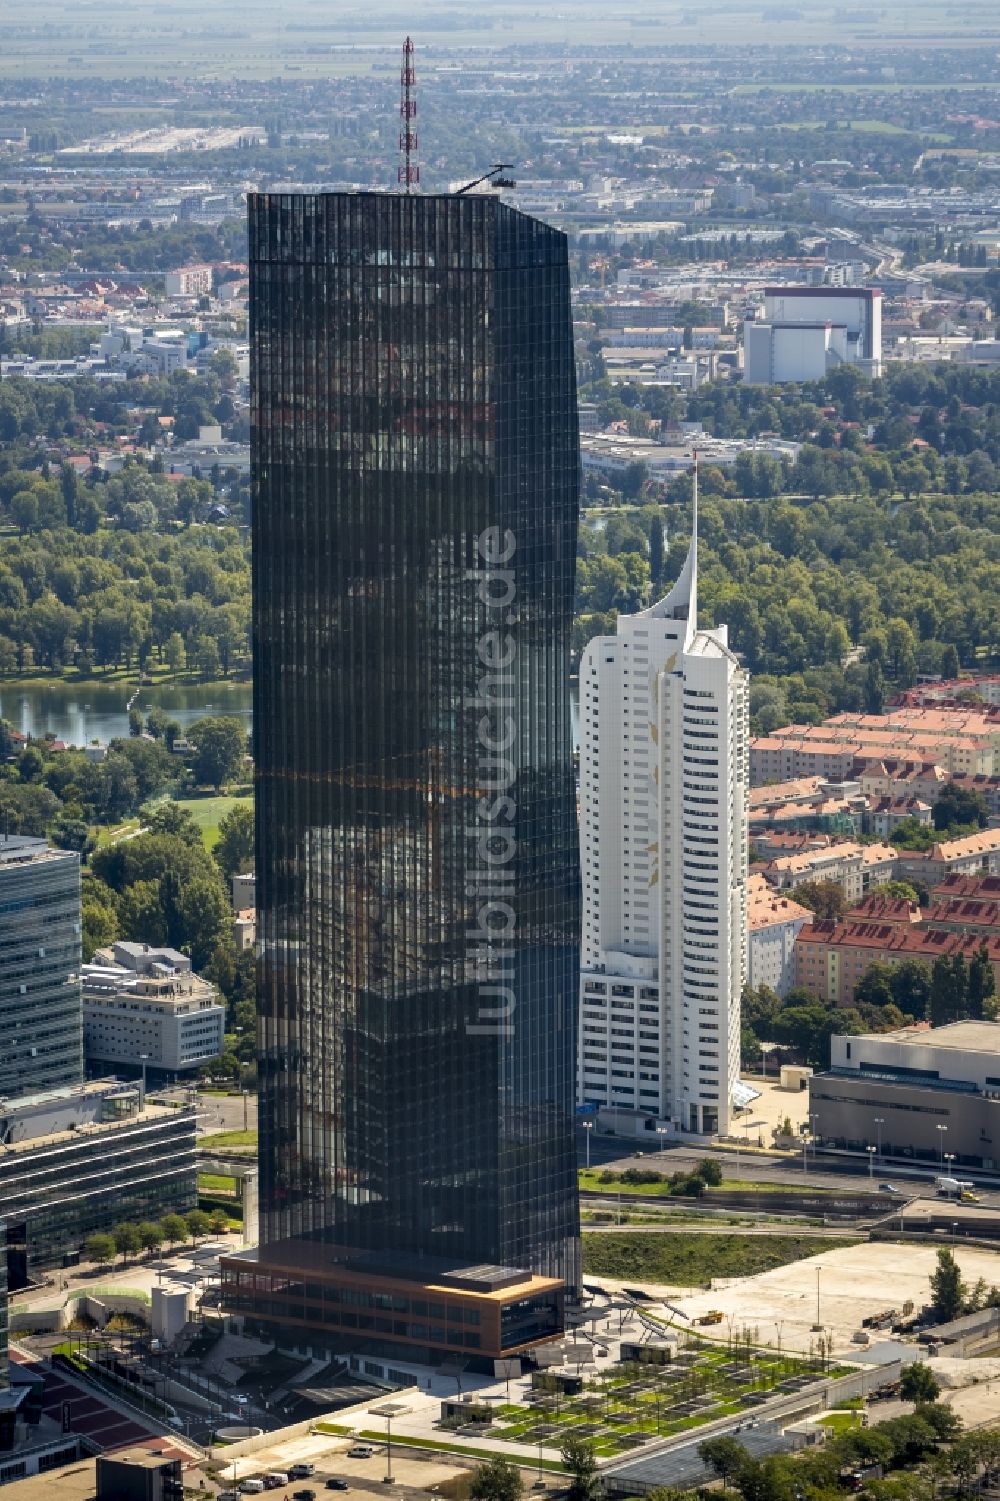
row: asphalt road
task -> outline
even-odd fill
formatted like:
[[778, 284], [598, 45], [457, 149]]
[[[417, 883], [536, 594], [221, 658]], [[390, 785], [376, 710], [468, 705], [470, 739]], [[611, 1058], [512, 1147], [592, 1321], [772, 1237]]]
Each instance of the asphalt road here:
[[[795, 1238], [841, 1241], [851, 1236], [850, 1227], [791, 1225], [785, 1230], [773, 1223], [752, 1226], [686, 1222], [681, 1224], [668, 1221], [657, 1225], [632, 1223], [622, 1226], [612, 1223], [582, 1221], [581, 1233], [616, 1233], [621, 1230], [629, 1234], [716, 1235], [737, 1234], [741, 1237], [773, 1237], [781, 1233], [794, 1234]], [[606, 1200], [607, 1207], [615, 1207], [617, 1200]], [[627, 1206], [632, 1212], [636, 1208], [635, 1204]], [[587, 1201], [592, 1204], [603, 1201]]]
[[[804, 1172], [801, 1154], [794, 1159], [782, 1154], [686, 1144], [639, 1153], [629, 1150], [630, 1144], [619, 1137], [606, 1136], [577, 1127], [578, 1164], [586, 1166], [589, 1136], [591, 1167], [613, 1166], [617, 1172], [630, 1167], [652, 1169], [668, 1174], [689, 1170], [706, 1157], [714, 1157], [722, 1164], [726, 1180], [761, 1181], [857, 1194], [871, 1187], [874, 1192], [880, 1182], [889, 1182], [901, 1189], [904, 1196], [934, 1195], [934, 1179], [942, 1172], [939, 1166], [889, 1163], [876, 1166], [870, 1179], [867, 1162], [856, 1163], [808, 1152], [808, 1170]], [[983, 1206], [1000, 1208], [1000, 1188], [985, 1186], [977, 1187]], [[981, 1175], [963, 1170], [962, 1176], [976, 1181]], [[891, 1206], [891, 1196], [885, 1195], [887, 1207]]]

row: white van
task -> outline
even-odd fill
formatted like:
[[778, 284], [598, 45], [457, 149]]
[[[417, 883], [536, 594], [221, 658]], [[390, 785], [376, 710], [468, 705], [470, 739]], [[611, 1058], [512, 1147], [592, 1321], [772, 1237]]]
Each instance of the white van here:
[[244, 1494], [261, 1494], [265, 1489], [264, 1483], [262, 1479], [248, 1479], [240, 1483], [239, 1489]]

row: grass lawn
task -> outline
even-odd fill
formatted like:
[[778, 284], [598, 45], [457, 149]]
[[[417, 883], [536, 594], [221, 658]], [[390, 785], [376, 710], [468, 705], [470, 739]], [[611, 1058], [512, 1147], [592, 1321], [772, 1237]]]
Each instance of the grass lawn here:
[[[634, 1183], [624, 1182], [616, 1175], [611, 1182], [601, 1181], [601, 1174], [608, 1170], [584, 1169], [578, 1173], [579, 1189], [606, 1193], [612, 1196], [618, 1192], [655, 1197], [665, 1197], [669, 1195], [669, 1188], [666, 1181], [658, 1183]], [[797, 1184], [783, 1184], [731, 1178], [725, 1178], [718, 1187], [719, 1191], [745, 1191], [763, 1194], [815, 1193], [824, 1191]], [[709, 1187], [701, 1202], [710, 1202], [714, 1188]]]
[[219, 823], [234, 807], [243, 806], [252, 809], [253, 801], [252, 795], [208, 795], [177, 800], [179, 806], [190, 813], [201, 830], [204, 843], [207, 849], [211, 850], [219, 840]]
[[[712, 1277], [742, 1277], [754, 1275], [817, 1254], [817, 1240], [793, 1235], [750, 1237], [727, 1233], [687, 1235], [680, 1231], [669, 1235], [583, 1234], [583, 1269], [590, 1274], [690, 1287], [709, 1287]], [[857, 1238], [822, 1241], [823, 1253], [856, 1244]]]
[[231, 1155], [249, 1156], [257, 1154], [258, 1134], [256, 1130], [230, 1130], [205, 1135], [198, 1138], [198, 1149], [205, 1151], [218, 1151], [224, 1149]]
[[137, 818], [132, 818], [113, 826], [93, 826], [92, 832], [96, 833], [98, 849], [117, 843], [124, 838], [131, 837], [138, 833], [141, 827], [141, 820]]
[[861, 1413], [854, 1411], [828, 1412], [819, 1419], [819, 1423], [826, 1428], [838, 1434], [861, 1426]]
[[198, 1184], [199, 1192], [219, 1194], [236, 1194], [236, 1180], [233, 1176], [211, 1173], [198, 1173]]

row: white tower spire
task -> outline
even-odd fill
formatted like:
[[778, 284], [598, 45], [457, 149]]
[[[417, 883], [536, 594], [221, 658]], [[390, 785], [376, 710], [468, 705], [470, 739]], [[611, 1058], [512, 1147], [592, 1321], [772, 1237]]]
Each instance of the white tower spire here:
[[689, 646], [697, 627], [698, 600], [697, 593], [698, 537], [698, 455], [694, 451], [693, 484], [692, 535], [687, 555], [678, 578], [665, 596], [638, 615], [657, 619], [684, 620], [689, 624], [682, 641], [685, 649]]

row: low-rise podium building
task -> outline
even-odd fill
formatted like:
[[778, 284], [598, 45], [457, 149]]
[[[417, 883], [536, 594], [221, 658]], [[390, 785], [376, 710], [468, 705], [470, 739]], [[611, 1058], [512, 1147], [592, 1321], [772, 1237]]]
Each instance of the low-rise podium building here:
[[996, 1169], [1000, 1164], [1000, 1022], [964, 1021], [933, 1029], [920, 1025], [882, 1034], [831, 1038], [831, 1069], [809, 1079], [809, 1116], [819, 1140], [826, 1145], [863, 1151], [872, 1146], [886, 1155], [963, 1168]]

